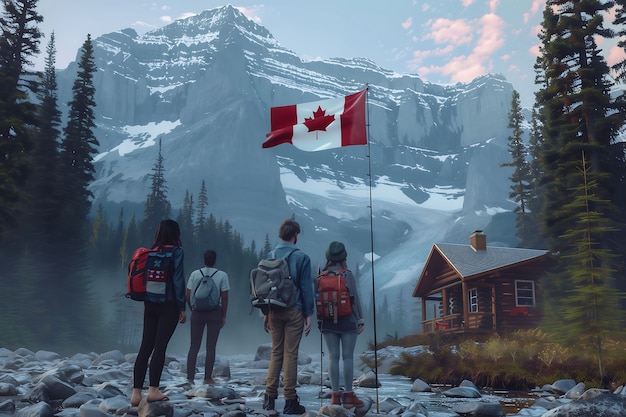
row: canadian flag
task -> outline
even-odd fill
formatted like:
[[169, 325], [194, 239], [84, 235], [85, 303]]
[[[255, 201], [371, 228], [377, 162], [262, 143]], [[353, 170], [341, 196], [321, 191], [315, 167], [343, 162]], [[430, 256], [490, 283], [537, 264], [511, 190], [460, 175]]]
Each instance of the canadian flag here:
[[270, 112], [271, 122], [271, 131], [266, 135], [267, 139], [262, 145], [263, 149], [286, 143], [290, 143], [304, 151], [318, 151], [352, 145], [367, 145], [365, 105], [367, 89], [344, 97], [281, 107], [272, 107]]

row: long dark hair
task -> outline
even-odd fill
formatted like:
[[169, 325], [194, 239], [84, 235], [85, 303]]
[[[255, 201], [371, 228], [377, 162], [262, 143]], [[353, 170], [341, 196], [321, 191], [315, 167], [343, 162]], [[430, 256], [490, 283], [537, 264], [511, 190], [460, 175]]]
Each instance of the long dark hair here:
[[155, 233], [154, 246], [163, 245], [174, 245], [181, 246], [180, 233], [180, 229], [179, 224], [175, 221], [171, 219], [167, 219], [161, 221]]

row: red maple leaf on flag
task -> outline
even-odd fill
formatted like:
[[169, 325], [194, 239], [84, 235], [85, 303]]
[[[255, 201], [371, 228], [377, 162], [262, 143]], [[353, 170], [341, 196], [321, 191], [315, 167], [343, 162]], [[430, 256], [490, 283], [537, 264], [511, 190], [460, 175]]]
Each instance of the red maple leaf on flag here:
[[319, 105], [317, 110], [313, 112], [313, 118], [305, 118], [304, 125], [308, 127], [308, 132], [317, 131], [319, 130], [326, 131], [326, 129], [335, 119], [335, 115], [326, 115], [325, 112]]

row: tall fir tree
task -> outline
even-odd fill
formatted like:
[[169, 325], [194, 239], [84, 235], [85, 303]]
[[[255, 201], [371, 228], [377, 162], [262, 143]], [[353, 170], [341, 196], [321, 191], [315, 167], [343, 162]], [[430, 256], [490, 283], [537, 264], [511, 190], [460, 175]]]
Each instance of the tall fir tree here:
[[200, 238], [201, 234], [204, 230], [206, 226], [207, 215], [208, 205], [208, 198], [205, 181], [203, 179], [196, 204], [196, 222], [195, 226], [196, 232], [196, 237]]
[[44, 19], [36, 11], [37, 0], [2, 0], [3, 12], [0, 18], [0, 153], [0, 224], [0, 238], [7, 226], [15, 224], [15, 210], [17, 202], [26, 197], [23, 187], [26, 182], [29, 170], [28, 155], [32, 141], [32, 129], [36, 124], [36, 105], [29, 99], [29, 93], [35, 93], [37, 89], [36, 77], [27, 69], [31, 63], [30, 59], [38, 54], [41, 35], [38, 25]]
[[45, 67], [44, 71], [40, 76], [40, 87], [38, 93], [39, 105], [37, 114], [38, 122], [38, 128], [34, 137], [33, 148], [30, 155], [32, 170], [26, 189], [30, 197], [22, 206], [19, 223], [23, 232], [21, 239], [38, 254], [45, 256], [55, 244], [56, 237], [59, 231], [57, 228], [59, 216], [63, 208], [63, 199], [56, 193], [63, 188], [63, 184], [59, 182], [59, 148], [61, 117], [61, 112], [58, 107], [56, 70], [55, 65], [56, 59], [55, 36], [52, 32], [46, 48]]
[[[59, 162], [59, 174], [63, 179], [63, 186], [58, 188], [59, 198], [63, 204], [63, 208], [59, 215], [58, 226], [58, 234], [64, 235], [62, 240], [57, 239], [51, 255], [57, 257], [56, 268], [50, 272], [50, 278], [56, 283], [47, 295], [50, 308], [56, 312], [55, 318], [49, 318], [56, 321], [57, 327], [51, 326], [52, 333], [45, 336], [62, 345], [73, 338], [85, 346], [98, 344], [102, 341], [100, 329], [102, 317], [94, 300], [92, 277], [87, 273], [88, 267], [87, 262], [89, 235], [89, 224], [88, 217], [91, 206], [92, 195], [88, 188], [94, 177], [93, 157], [96, 153], [99, 145], [93, 131], [95, 127], [95, 88], [93, 82], [93, 76], [97, 69], [94, 60], [94, 53], [90, 35], [88, 35], [80, 50], [77, 75], [72, 87], [72, 97], [69, 103], [68, 119], [60, 146]], [[71, 295], [72, 302], [67, 301]]]
[[514, 90], [512, 94], [511, 105], [511, 110], [509, 114], [509, 122], [508, 126], [512, 132], [508, 139], [509, 143], [508, 148], [512, 158], [511, 162], [501, 163], [500, 166], [513, 168], [513, 172], [510, 178], [512, 183], [509, 195], [518, 205], [515, 209], [517, 234], [520, 241], [519, 245], [524, 248], [533, 243], [533, 236], [536, 231], [530, 213], [529, 203], [531, 191], [531, 187], [530, 170], [528, 160], [528, 153], [522, 137], [524, 119], [522, 113], [519, 93]]
[[539, 157], [543, 142], [540, 116], [535, 105], [533, 107], [531, 117], [531, 125], [528, 152], [529, 157], [528, 164], [529, 178], [531, 186], [531, 191], [528, 196], [527, 204], [528, 210], [527, 216], [531, 220], [526, 223], [527, 231], [524, 235], [523, 241], [528, 248], [548, 248], [542, 232], [543, 218], [542, 212], [543, 202], [543, 196], [541, 184], [542, 172], [539, 162]]
[[565, 272], [569, 279], [569, 287], [562, 310], [562, 321], [558, 335], [563, 340], [570, 343], [574, 342], [586, 344], [595, 352], [598, 359], [600, 380], [604, 375], [603, 352], [605, 343], [621, 328], [618, 312], [618, 302], [623, 295], [613, 290], [614, 272], [611, 268], [611, 259], [617, 257], [613, 251], [602, 247], [600, 239], [608, 232], [614, 232], [618, 230], [604, 214], [610, 207], [610, 201], [598, 198], [598, 181], [589, 180], [590, 171], [583, 151], [580, 173], [580, 183], [572, 190], [573, 196], [571, 201], [565, 205], [573, 213], [576, 226], [565, 233], [563, 237], [574, 249], [563, 257], [566, 261]]
[[[617, 35], [619, 40], [617, 46], [626, 53], [626, 0], [615, 0], [615, 17], [613, 24], [619, 29]], [[626, 224], [626, 176], [616, 177], [616, 190], [614, 204], [622, 214], [621, 224]], [[616, 72], [616, 80], [622, 83], [626, 83], [626, 58], [613, 65], [612, 69]], [[622, 161], [623, 155], [626, 155], [626, 142], [619, 141], [613, 145], [617, 148], [622, 148], [622, 152], [618, 151], [614, 153], [619, 156], [616, 159], [616, 163], [619, 167]], [[616, 260], [616, 268], [620, 276], [626, 276], [626, 256], [624, 256]], [[620, 238], [615, 241], [616, 252], [626, 254], [626, 240]], [[626, 292], [626, 279], [620, 279], [616, 284], [619, 289]], [[622, 308], [626, 309], [626, 299], [622, 304]]]
[[162, 143], [160, 138], [157, 159], [150, 176], [151, 180], [151, 185], [150, 192], [147, 196], [145, 206], [143, 225], [142, 229], [144, 238], [147, 240], [151, 238], [151, 234], [162, 220], [170, 218], [171, 212], [171, 204], [168, 199], [168, 188], [166, 183], [164, 162], [164, 158], [162, 154]]
[[[94, 74], [97, 70], [94, 59], [94, 51], [91, 36], [88, 35], [81, 48], [77, 75], [72, 88], [72, 99], [68, 104], [69, 108], [68, 121], [64, 131], [64, 137], [61, 144], [61, 164], [65, 180], [64, 185], [64, 201], [66, 206], [64, 211], [70, 215], [70, 219], [79, 227], [79, 223], [86, 218], [91, 207], [92, 194], [87, 187], [94, 179], [95, 169], [93, 163], [93, 159], [98, 149], [99, 144], [93, 131], [95, 127], [95, 120], [94, 109], [96, 105], [95, 98], [95, 87], [93, 81]], [[77, 234], [82, 231], [75, 230]]]
[[185, 194], [182, 207], [177, 218], [177, 222], [179, 223], [181, 231], [181, 238], [183, 242], [191, 244], [193, 242], [194, 232], [193, 216], [194, 214], [193, 199], [193, 195], [187, 190]]
[[[610, 2], [595, 0], [547, 0], [540, 38], [541, 55], [536, 64], [537, 82], [541, 86], [536, 94], [537, 108], [541, 115], [543, 140], [539, 154], [539, 161], [542, 177], [540, 181], [543, 201], [543, 229], [549, 249], [561, 255], [555, 269], [543, 283], [546, 290], [546, 317], [558, 318], [559, 307], [568, 303], [566, 295], [570, 277], [566, 271], [566, 258], [576, 250], [566, 236], [580, 226], [575, 221], [577, 211], [569, 204], [573, 198], [572, 192], [579, 184], [578, 170], [581, 152], [588, 156], [592, 168], [588, 174], [588, 181], [598, 184], [597, 198], [610, 201], [616, 196], [616, 178], [621, 177], [626, 168], [623, 155], [616, 157], [615, 139], [624, 122], [624, 107], [622, 97], [613, 97], [610, 92], [613, 86], [608, 67], [597, 45], [598, 39], [611, 38], [613, 33], [603, 27], [603, 16], [611, 6]], [[595, 235], [600, 249], [610, 252], [614, 250], [615, 232], [604, 230]], [[604, 214], [616, 224], [620, 223], [620, 214], [616, 211], [609, 211]], [[603, 267], [611, 269], [612, 257], [606, 256]]]

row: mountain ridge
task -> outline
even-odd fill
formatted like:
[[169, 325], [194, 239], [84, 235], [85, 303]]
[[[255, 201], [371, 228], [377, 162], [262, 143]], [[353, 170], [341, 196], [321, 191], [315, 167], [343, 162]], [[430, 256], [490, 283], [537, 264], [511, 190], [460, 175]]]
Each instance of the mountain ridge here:
[[[437, 85], [422, 80], [417, 74], [400, 74], [383, 69], [367, 58], [340, 58], [306, 61], [280, 45], [271, 33], [229, 5], [210, 10], [141, 35], [128, 28], [95, 38], [96, 133], [101, 145], [95, 164], [97, 177], [90, 188], [94, 195], [94, 207], [102, 204], [115, 219], [121, 206], [141, 209], [149, 188], [149, 173], [156, 159], [158, 141], [162, 143], [166, 176], [175, 217], [186, 191], [196, 195], [204, 179], [209, 196], [209, 211], [232, 224], [248, 242], [261, 243], [267, 234], [273, 240], [281, 219], [294, 215], [304, 228], [300, 245], [317, 264], [323, 262], [324, 247], [332, 240], [345, 241], [351, 260], [366, 274], [374, 255], [380, 288], [396, 288], [415, 280], [433, 242], [465, 243], [471, 230], [487, 229], [495, 213], [506, 214], [515, 207], [508, 199], [510, 168], [500, 168], [500, 163], [511, 160], [507, 150], [508, 115], [513, 87], [502, 75], [485, 75], [465, 84]], [[260, 149], [269, 127], [269, 109], [274, 106], [294, 104], [345, 95], [368, 88], [368, 146], [357, 146], [313, 153], [302, 152], [288, 145]], [[59, 102], [68, 102], [76, 67], [75, 62], [59, 73]], [[515, 244], [514, 236], [500, 244]]]

